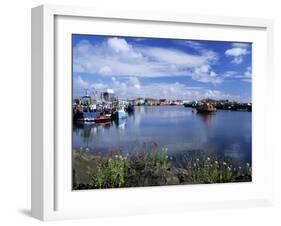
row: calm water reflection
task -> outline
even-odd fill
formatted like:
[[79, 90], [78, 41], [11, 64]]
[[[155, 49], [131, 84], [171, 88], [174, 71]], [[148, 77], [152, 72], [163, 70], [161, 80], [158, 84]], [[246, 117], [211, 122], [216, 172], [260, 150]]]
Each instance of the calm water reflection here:
[[240, 162], [247, 162], [251, 163], [251, 112], [243, 112], [219, 111], [214, 114], [205, 115], [193, 113], [191, 108], [187, 108], [180, 106], [170, 106], [148, 107], [142, 106], [140, 107], [135, 107], [135, 112], [129, 116], [126, 120], [99, 125], [74, 125], [73, 130], [73, 148], [77, 150], [82, 149], [101, 155], [116, 151], [121, 151], [124, 153], [132, 153], [141, 150], [144, 143], [156, 142], [158, 146], [168, 148], [168, 153], [172, 155], [180, 155], [183, 151], [192, 150], [212, 151], [222, 156], [233, 158]]

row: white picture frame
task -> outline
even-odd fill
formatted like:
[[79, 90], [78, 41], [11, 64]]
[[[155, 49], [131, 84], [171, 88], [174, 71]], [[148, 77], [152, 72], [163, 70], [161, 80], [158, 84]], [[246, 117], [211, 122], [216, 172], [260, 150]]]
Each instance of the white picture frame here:
[[[65, 6], [43, 5], [32, 9], [32, 187], [31, 213], [33, 217], [43, 220], [49, 220], [137, 214], [216, 208], [227, 208], [271, 205], [273, 201], [273, 178], [266, 175], [273, 170], [273, 151], [269, 147], [266, 138], [268, 128], [266, 124], [267, 117], [267, 101], [272, 93], [273, 81], [273, 24], [272, 20], [234, 17], [205, 16], [144, 12], [105, 10]], [[216, 185], [218, 184], [189, 186], [181, 185], [177, 186], [115, 189], [73, 192], [70, 187], [71, 179], [71, 171], [69, 167], [71, 160], [69, 146], [69, 134], [63, 143], [59, 142], [57, 138], [62, 131], [70, 128], [62, 115], [66, 115], [69, 104], [68, 100], [71, 89], [71, 77], [56, 75], [68, 74], [71, 68], [67, 69], [71, 55], [68, 37], [73, 32], [92, 33], [96, 25], [95, 33], [143, 36], [151, 36], [166, 37], [169, 31], [173, 31], [172, 37], [197, 38], [204, 37], [204, 39], [242, 41], [248, 41], [254, 43], [253, 58], [253, 73], [256, 77], [253, 82], [253, 159], [253, 166], [254, 178], [252, 183]], [[187, 33], [180, 34], [175, 26], [200, 28], [194, 36], [186, 37]], [[114, 31], [114, 23], [124, 27], [121, 32]], [[130, 29], [130, 26], [137, 24], [145, 29]], [[204, 29], [211, 29], [207, 36]], [[107, 24], [99, 26], [105, 20]], [[267, 151], [261, 154], [261, 148]], [[162, 29], [168, 26], [172, 29]], [[217, 29], [217, 33], [212, 29]], [[91, 26], [92, 30], [88, 30]]]

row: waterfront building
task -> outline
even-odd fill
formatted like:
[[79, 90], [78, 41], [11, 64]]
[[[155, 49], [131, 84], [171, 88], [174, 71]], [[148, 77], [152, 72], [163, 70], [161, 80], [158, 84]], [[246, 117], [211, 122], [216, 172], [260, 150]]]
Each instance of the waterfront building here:
[[170, 103], [170, 100], [164, 99], [160, 99], [159, 101], [160, 105], [170, 105], [171, 101]]
[[150, 98], [146, 98], [145, 100], [145, 104], [149, 106], [155, 105], [159, 105], [160, 104], [159, 100]]
[[145, 99], [143, 98], [138, 98], [134, 100], [134, 105], [143, 105], [145, 103]]
[[182, 100], [182, 103], [185, 104], [191, 104], [193, 102], [190, 100]]

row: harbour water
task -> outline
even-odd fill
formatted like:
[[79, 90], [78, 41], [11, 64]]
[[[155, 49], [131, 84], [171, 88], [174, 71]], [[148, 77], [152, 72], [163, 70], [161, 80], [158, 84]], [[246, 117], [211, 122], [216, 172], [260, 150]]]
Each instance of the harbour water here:
[[160, 148], [167, 148], [169, 156], [178, 156], [187, 151], [196, 151], [211, 152], [222, 158], [231, 158], [240, 163], [251, 163], [251, 148], [251, 137], [251, 112], [246, 112], [219, 110], [213, 114], [200, 114], [193, 112], [191, 108], [180, 106], [135, 106], [135, 111], [125, 119], [104, 124], [73, 124], [73, 150], [83, 150], [98, 155], [105, 155], [116, 152], [121, 152], [129, 155], [142, 151], [144, 144], [156, 144]]

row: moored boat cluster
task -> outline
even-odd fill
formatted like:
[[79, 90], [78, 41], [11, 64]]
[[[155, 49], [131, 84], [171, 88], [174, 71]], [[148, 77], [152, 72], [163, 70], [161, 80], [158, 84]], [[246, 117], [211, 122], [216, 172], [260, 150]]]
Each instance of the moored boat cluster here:
[[134, 110], [133, 106], [126, 101], [120, 100], [114, 97], [108, 97], [104, 99], [94, 99], [90, 96], [86, 90], [85, 95], [78, 99], [75, 99], [73, 103], [73, 119], [74, 123], [108, 123], [113, 120], [124, 119], [128, 117], [128, 113], [132, 112]]
[[158, 99], [145, 98], [137, 98], [130, 101], [126, 100], [122, 100], [115, 97], [114, 91], [110, 89], [93, 98], [89, 95], [87, 89], [84, 96], [73, 100], [73, 121], [76, 123], [108, 123], [113, 120], [124, 119], [128, 117], [128, 114], [134, 111], [134, 106], [156, 106], [179, 105], [193, 108], [192, 112], [203, 113], [213, 113], [218, 110], [241, 111], [245, 111], [252, 112], [252, 103], [241, 103], [225, 100], [221, 100], [205, 99], [198, 101], [176, 100]]
[[218, 100], [208, 99], [204, 99], [200, 101], [195, 101], [189, 102], [184, 104], [185, 107], [191, 107], [197, 110], [198, 112], [202, 113], [211, 112], [215, 112], [216, 110], [220, 110], [239, 111], [244, 111], [251, 112], [252, 110], [252, 103], [241, 103], [233, 101], [225, 100]]

